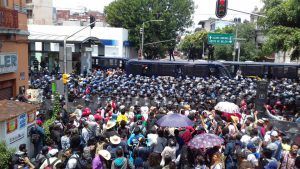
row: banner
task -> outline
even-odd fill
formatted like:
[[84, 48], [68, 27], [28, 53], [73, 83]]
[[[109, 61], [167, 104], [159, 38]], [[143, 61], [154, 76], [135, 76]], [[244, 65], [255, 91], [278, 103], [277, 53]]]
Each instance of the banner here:
[[26, 125], [26, 114], [25, 113], [19, 116], [19, 125], [18, 125], [20, 129], [25, 127]]
[[13, 118], [15, 119], [8, 120], [7, 123], [7, 133], [10, 133], [14, 131], [18, 128], [18, 118]]
[[26, 91], [26, 95], [28, 99], [28, 101], [33, 102], [41, 103], [42, 101], [42, 96], [43, 90], [41, 89], [27, 89]]
[[27, 115], [27, 124], [29, 124], [35, 121], [36, 119], [36, 113], [34, 112], [28, 112]]

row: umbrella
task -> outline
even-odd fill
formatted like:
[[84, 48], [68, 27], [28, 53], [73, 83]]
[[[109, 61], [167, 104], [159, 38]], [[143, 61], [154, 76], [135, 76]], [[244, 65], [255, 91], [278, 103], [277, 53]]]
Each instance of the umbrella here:
[[157, 123], [159, 126], [170, 127], [180, 127], [193, 126], [194, 123], [186, 116], [180, 114], [174, 113], [173, 114], [169, 114], [162, 117], [157, 121]]
[[214, 108], [214, 109], [222, 112], [230, 113], [234, 114], [232, 113], [239, 113], [239, 108], [236, 104], [229, 102], [219, 102]]
[[197, 149], [204, 148], [211, 148], [215, 146], [218, 146], [224, 143], [224, 140], [220, 137], [214, 134], [206, 133], [195, 136], [188, 144], [189, 147]]

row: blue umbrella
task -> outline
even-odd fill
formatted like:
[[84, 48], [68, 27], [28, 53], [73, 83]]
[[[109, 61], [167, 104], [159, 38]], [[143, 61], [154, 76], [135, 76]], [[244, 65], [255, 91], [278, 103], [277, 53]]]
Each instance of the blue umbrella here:
[[159, 126], [168, 127], [180, 127], [193, 126], [194, 123], [186, 116], [180, 114], [174, 113], [173, 114], [169, 114], [162, 117], [157, 121], [157, 123]]

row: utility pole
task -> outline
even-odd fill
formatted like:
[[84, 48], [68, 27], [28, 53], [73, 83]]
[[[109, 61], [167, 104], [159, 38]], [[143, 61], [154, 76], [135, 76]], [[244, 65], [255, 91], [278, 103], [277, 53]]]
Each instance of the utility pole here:
[[[65, 37], [63, 42], [63, 46], [64, 60], [64, 74], [68, 73], [67, 72], [67, 53], [66, 48], [67, 40], [75, 35], [88, 27], [89, 27], [97, 22], [95, 21], [82, 28], [74, 33], [70, 35]], [[64, 91], [65, 99], [65, 103], [67, 109], [68, 107], [68, 88], [66, 84], [65, 89], [65, 93]]]

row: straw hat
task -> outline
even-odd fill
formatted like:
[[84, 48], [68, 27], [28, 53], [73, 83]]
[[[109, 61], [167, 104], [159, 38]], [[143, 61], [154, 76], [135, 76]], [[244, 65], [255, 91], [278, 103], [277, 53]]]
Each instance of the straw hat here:
[[239, 118], [235, 116], [231, 116], [231, 118], [234, 123], [238, 123], [239, 122]]
[[190, 105], [185, 105], [182, 107], [186, 110], [191, 110]]
[[112, 144], [119, 144], [121, 142], [121, 138], [119, 136], [115, 135], [113, 137], [112, 135], [109, 139]]
[[106, 129], [110, 129], [114, 127], [116, 124], [116, 123], [112, 121], [108, 121], [106, 127]]
[[110, 152], [109, 152], [106, 150], [99, 150], [98, 153], [100, 155], [105, 159], [108, 160], [110, 160], [111, 156]]
[[69, 114], [70, 119], [71, 118], [76, 117], [76, 114], [74, 113], [70, 113], [72, 114]]

